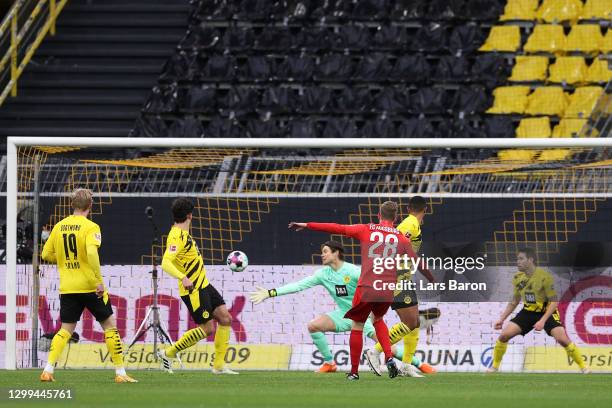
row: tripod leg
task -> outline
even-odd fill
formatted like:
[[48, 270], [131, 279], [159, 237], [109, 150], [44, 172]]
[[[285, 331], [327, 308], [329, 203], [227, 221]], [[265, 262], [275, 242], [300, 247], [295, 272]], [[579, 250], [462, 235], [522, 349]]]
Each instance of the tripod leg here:
[[149, 321], [150, 316], [152, 311], [151, 307], [149, 307], [146, 314], [141, 323], [139, 327], [136, 331], [130, 343], [126, 349], [126, 352], [130, 350], [133, 345], [146, 333], [151, 326], [150, 324], [145, 330], [145, 326]]
[[[164, 326], [163, 322], [160, 319], [157, 329], [160, 335], [160, 339], [162, 339], [162, 343], [165, 339], [172, 347], [174, 344], [171, 339], [167, 332], [167, 330]], [[180, 358], [177, 353], [176, 359], [179, 363], [181, 368], [184, 369], [184, 366], [181, 359]]]

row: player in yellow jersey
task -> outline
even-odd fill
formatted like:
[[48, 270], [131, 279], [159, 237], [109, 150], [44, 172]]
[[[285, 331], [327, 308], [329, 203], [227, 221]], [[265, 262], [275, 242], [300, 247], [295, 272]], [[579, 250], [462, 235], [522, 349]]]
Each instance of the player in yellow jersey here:
[[71, 194], [71, 202], [73, 214], [63, 219], [54, 226], [43, 248], [42, 257], [45, 261], [56, 263], [59, 272], [60, 284], [60, 312], [61, 328], [55, 335], [52, 340], [47, 363], [40, 377], [41, 381], [46, 382], [54, 381], [54, 366], [72, 335], [84, 309], [88, 309], [104, 329], [104, 336], [108, 351], [116, 370], [115, 383], [133, 383], [138, 382], [125, 372], [123, 357], [123, 346], [113, 313], [108, 293], [105, 289], [100, 270], [98, 250], [101, 244], [101, 234], [100, 227], [88, 218], [92, 204], [92, 194], [90, 190], [78, 188]]
[[[391, 308], [396, 312], [401, 321], [389, 329], [390, 339], [391, 344], [395, 344], [403, 338], [404, 342], [404, 348], [400, 370], [400, 375], [414, 377], [422, 377], [415, 369], [412, 363], [419, 337], [419, 318], [417, 297], [415, 290], [404, 290], [394, 292], [394, 300]], [[396, 227], [399, 231], [409, 238], [414, 252], [418, 255], [422, 242], [421, 225], [423, 221], [427, 207], [426, 200], [421, 196], [413, 196], [410, 200], [408, 206], [409, 215]], [[373, 349], [366, 351], [366, 358], [371, 368], [379, 376], [383, 368], [380, 362], [380, 354], [383, 350], [378, 342]], [[412, 278], [410, 269], [407, 265], [405, 271], [398, 271], [398, 282]], [[418, 366], [419, 370], [425, 373], [435, 373], [435, 369], [424, 362]], [[433, 276], [427, 271], [426, 278], [430, 281], [434, 280]]]
[[503, 323], [521, 301], [523, 302], [523, 309], [504, 326], [494, 348], [492, 367], [488, 368], [488, 372], [494, 372], [498, 371], [509, 341], [519, 334], [524, 336], [533, 329], [540, 332], [543, 328], [547, 334], [555, 339], [565, 350], [569, 358], [573, 359], [585, 374], [590, 373], [577, 347], [569, 338], [561, 322], [557, 308], [556, 294], [552, 275], [542, 268], [537, 266], [535, 251], [531, 248], [521, 248], [517, 254], [517, 267], [519, 271], [513, 278], [513, 298], [494, 325], [495, 330], [502, 330]]
[[182, 337], [172, 346], [158, 353], [164, 370], [172, 374], [172, 360], [180, 352], [192, 346], [209, 335], [214, 328], [212, 320], [216, 320], [218, 324], [214, 339], [215, 355], [212, 372], [216, 374], [239, 374], [225, 366], [225, 357], [228, 347], [232, 318], [221, 295], [209, 282], [206, 276], [203, 259], [194, 240], [189, 233], [194, 205], [188, 198], [177, 198], [171, 205], [174, 223], [167, 238], [166, 249], [162, 262], [162, 269], [170, 275], [178, 279], [179, 295], [188, 309], [193, 320], [199, 326], [184, 333]]

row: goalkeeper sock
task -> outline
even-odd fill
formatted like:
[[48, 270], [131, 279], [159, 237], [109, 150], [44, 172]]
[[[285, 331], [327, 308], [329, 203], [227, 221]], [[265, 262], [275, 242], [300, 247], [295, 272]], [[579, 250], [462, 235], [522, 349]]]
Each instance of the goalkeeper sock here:
[[230, 326], [226, 326], [218, 325], [217, 328], [214, 339], [215, 356], [213, 366], [214, 369], [218, 370], [222, 369], [225, 363], [225, 357], [229, 342], [230, 334]]
[[[403, 338], [410, 333], [411, 330], [404, 323], [400, 322], [390, 327], [389, 334], [390, 344], [395, 344], [399, 342]], [[383, 352], [383, 349], [379, 342], [375, 345], [375, 349], [380, 352]], [[398, 357], [398, 359], [400, 358], [402, 357]]]
[[418, 342], [419, 332], [419, 328], [417, 327], [411, 331], [403, 338], [404, 342], [404, 354], [402, 360], [403, 364], [404, 363], [410, 364], [415, 353]]
[[199, 326], [184, 333], [182, 337], [172, 346], [165, 350], [166, 355], [171, 358], [175, 358], [177, 353], [186, 349], [194, 345], [199, 341], [207, 337], [206, 333]]
[[350, 349], [351, 369], [351, 374], [358, 374], [358, 372], [363, 346], [363, 334], [362, 330], [357, 330], [353, 329], [350, 333], [349, 342]]
[[48, 357], [48, 362], [45, 368], [46, 372], [53, 373], [53, 368], [55, 364], [61, 355], [65, 346], [71, 338], [71, 333], [65, 329], [61, 328], [54, 336], [52, 340]]
[[[402, 360], [404, 352], [403, 348], [397, 347], [396, 346], [394, 350], [392, 347], [393, 355], [394, 357], [399, 360]], [[377, 345], [378, 347], [378, 344]]]
[[418, 357], [414, 356], [413, 355], [411, 362], [412, 365], [418, 368], [420, 368], [420, 367], [422, 364], [421, 360]]
[[121, 339], [119, 332], [117, 328], [109, 328], [104, 331], [104, 335], [105, 341], [109, 354], [114, 365], [116, 370], [116, 375], [126, 375], [125, 373], [123, 357], [123, 347]]
[[565, 346], [565, 350], [569, 358], [573, 359], [574, 362], [583, 370], [586, 366], [584, 359], [576, 345], [574, 343], [570, 343], [566, 348]]
[[325, 362], [330, 363], [333, 361], [332, 355], [324, 333], [320, 332], [311, 332], [310, 334], [315, 345], [320, 352]]
[[373, 325], [376, 331], [376, 335], [378, 340], [385, 355], [385, 361], [393, 357], [391, 350], [391, 346], [388, 329], [383, 319], [381, 319], [374, 322]]
[[493, 355], [493, 360], [492, 367], [496, 369], [498, 369], [501, 363], [503, 357], [506, 351], [508, 344], [500, 341], [501, 340], [497, 340], [497, 341], [494, 348]]

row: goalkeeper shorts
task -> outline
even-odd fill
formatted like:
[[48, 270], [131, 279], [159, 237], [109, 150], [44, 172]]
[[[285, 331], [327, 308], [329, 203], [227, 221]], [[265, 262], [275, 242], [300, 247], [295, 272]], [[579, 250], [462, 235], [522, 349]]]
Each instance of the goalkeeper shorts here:
[[[352, 320], [344, 317], [345, 312], [337, 309], [333, 311], [325, 314], [332, 320], [335, 325], [336, 329], [335, 331], [339, 333], [342, 332], [347, 332], [351, 330], [352, 326]], [[366, 336], [371, 338], [376, 333], [371, 321], [368, 318], [364, 325], [363, 331]]]

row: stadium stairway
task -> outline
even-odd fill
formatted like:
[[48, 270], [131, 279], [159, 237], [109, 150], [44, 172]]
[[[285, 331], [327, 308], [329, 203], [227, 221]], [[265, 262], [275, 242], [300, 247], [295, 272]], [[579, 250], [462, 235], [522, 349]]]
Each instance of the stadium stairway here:
[[186, 30], [189, 10], [189, 1], [163, 0], [71, 0], [58, 20], [57, 35], [46, 37], [18, 83], [18, 96], [7, 100], [0, 110], [0, 136], [17, 135], [40, 136], [127, 136], [151, 87], [155, 84], [164, 63], [173, 52]]

